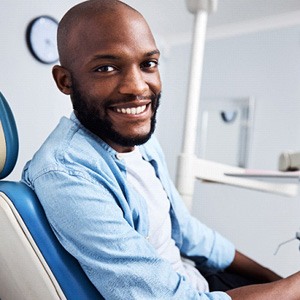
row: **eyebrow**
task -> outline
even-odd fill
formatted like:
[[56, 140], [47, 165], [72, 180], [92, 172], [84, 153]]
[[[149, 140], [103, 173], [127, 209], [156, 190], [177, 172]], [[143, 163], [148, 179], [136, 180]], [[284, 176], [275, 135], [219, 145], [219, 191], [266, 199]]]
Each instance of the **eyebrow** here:
[[154, 50], [146, 53], [146, 56], [151, 56], [156, 54], [160, 54], [160, 51], [157, 49]]
[[[104, 59], [117, 60], [122, 58], [119, 56], [107, 54], [98, 54], [94, 56], [92, 60]], [[145, 56], [149, 57], [154, 55], [156, 54], [160, 54], [160, 51], [157, 49], [154, 50], [146, 53]]]

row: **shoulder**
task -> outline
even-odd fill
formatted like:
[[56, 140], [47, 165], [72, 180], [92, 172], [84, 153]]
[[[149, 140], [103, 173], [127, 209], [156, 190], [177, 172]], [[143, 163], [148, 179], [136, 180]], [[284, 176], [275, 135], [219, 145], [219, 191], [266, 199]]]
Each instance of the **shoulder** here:
[[53, 131], [32, 158], [26, 165], [23, 171], [23, 179], [27, 177], [27, 181], [33, 182], [39, 177], [46, 173], [53, 172], [62, 172], [76, 174], [81, 173], [88, 177], [87, 173], [92, 173], [93, 169], [97, 168], [98, 169], [106, 165], [109, 158], [108, 157], [113, 155], [101, 144], [104, 143], [86, 129], [79, 123], [64, 117]]

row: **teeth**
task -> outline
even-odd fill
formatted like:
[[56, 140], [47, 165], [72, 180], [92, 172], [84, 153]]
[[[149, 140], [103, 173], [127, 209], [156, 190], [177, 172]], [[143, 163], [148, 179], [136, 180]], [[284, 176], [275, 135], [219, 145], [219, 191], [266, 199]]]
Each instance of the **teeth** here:
[[116, 111], [119, 113], [127, 114], [131, 114], [134, 115], [139, 114], [145, 111], [146, 107], [146, 105], [144, 105], [142, 106], [130, 108], [116, 108]]

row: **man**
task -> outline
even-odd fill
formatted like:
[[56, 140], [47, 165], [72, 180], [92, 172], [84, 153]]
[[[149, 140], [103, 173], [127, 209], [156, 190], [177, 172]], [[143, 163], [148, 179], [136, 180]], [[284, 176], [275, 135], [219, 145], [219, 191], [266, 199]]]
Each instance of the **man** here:
[[[284, 279], [238, 252], [230, 242], [189, 215], [169, 177], [163, 155], [156, 139], [152, 136], [161, 90], [161, 83], [158, 70], [159, 52], [147, 23], [136, 10], [117, 0], [90, 0], [77, 5], [67, 12], [59, 24], [58, 35], [58, 47], [61, 65], [53, 67], [53, 76], [60, 91], [71, 97], [74, 111], [70, 119], [63, 118], [23, 171], [23, 179], [36, 193], [42, 204], [54, 232], [61, 243], [78, 261], [89, 278], [105, 299], [254, 299], [300, 299], [300, 273]], [[242, 285], [260, 282], [266, 284], [252, 285], [229, 290]]]

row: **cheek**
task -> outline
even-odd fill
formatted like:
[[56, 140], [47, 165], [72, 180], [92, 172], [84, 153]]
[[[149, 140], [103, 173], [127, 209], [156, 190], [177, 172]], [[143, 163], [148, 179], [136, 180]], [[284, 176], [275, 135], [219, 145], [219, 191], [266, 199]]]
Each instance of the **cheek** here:
[[99, 96], [95, 95], [90, 95], [90, 94], [85, 97], [85, 111], [84, 113], [92, 117], [92, 116], [97, 117], [103, 119], [107, 114], [104, 104], [105, 101], [102, 101], [102, 100]]
[[106, 108], [110, 101], [110, 99], [114, 99], [112, 97], [111, 89], [106, 85], [104, 84], [100, 84], [96, 86], [91, 86], [90, 88], [86, 90], [86, 94], [85, 98], [87, 101], [89, 106], [91, 107], [95, 110], [102, 115], [106, 114]]
[[161, 83], [162, 85], [161, 80], [160, 74], [159, 70], [155, 73], [156, 77], [155, 79], [157, 86], [158, 84], [160, 89], [161, 87]]
[[160, 73], [158, 72], [154, 72], [156, 73], [148, 74], [150, 75], [146, 78], [146, 81], [151, 88], [151, 89], [155, 90], [156, 94], [158, 91], [160, 92], [162, 84], [161, 82]]

